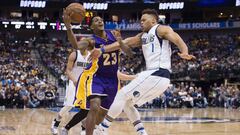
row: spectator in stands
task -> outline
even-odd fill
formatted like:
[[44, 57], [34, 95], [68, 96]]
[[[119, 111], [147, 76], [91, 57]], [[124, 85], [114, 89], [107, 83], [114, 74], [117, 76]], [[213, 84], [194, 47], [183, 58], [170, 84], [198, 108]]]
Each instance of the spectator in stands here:
[[187, 107], [188, 108], [193, 108], [194, 106], [193, 99], [190, 94], [186, 94], [188, 95], [183, 99], [183, 105]]
[[[22, 83], [20, 86], [19, 84], [20, 88], [19, 92], [21, 100], [23, 100], [23, 108], [26, 108], [28, 103], [29, 97], [28, 99], [29, 92], [26, 90], [25, 85], [24, 87]], [[18, 87], [18, 84], [17, 85]]]
[[196, 95], [197, 93], [197, 97], [194, 98], [194, 103], [196, 107], [201, 108], [205, 108], [207, 106], [207, 102], [205, 101], [205, 97], [201, 87], [200, 86], [197, 90]]
[[162, 100], [163, 104], [164, 103], [163, 107], [170, 107], [169, 101], [170, 102], [172, 100], [173, 96], [173, 92], [174, 86], [170, 85], [166, 91], [164, 93], [162, 97], [163, 102]]
[[0, 83], [0, 110], [5, 110], [6, 102], [6, 90], [2, 85], [2, 83]]
[[179, 96], [182, 100], [186, 98], [188, 93], [187, 93], [186, 89], [188, 89], [186, 87], [189, 87], [188, 86], [184, 87], [182, 87], [178, 93]]
[[234, 88], [234, 93], [233, 91], [234, 94], [233, 95], [232, 104], [232, 108], [236, 108], [235, 109], [240, 107], [240, 91], [236, 85]]
[[28, 107], [33, 108], [35, 108], [39, 106], [40, 104], [40, 102], [37, 97], [35, 91], [34, 86], [29, 86], [28, 88], [29, 92], [28, 97], [29, 98], [28, 103]]
[[45, 95], [45, 105], [49, 107], [54, 107], [55, 101], [55, 96], [54, 89], [50, 86], [46, 88]]
[[14, 107], [20, 108], [24, 108], [24, 99], [21, 97], [20, 92], [20, 91], [22, 87], [19, 83], [17, 84], [15, 85], [17, 86], [12, 85], [10, 86], [14, 89], [10, 90], [13, 91], [13, 103]]
[[169, 106], [172, 108], [181, 108], [183, 104], [183, 101], [180, 97], [176, 91], [175, 93], [174, 91], [173, 96], [170, 100], [169, 102]]

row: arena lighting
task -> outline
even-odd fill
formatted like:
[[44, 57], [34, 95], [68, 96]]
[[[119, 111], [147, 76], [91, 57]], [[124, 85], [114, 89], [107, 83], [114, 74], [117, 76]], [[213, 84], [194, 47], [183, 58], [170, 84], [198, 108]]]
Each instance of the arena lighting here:
[[170, 3], [159, 3], [159, 9], [162, 10], [168, 10], [171, 9], [169, 10], [174, 9], [183, 9], [184, 7], [184, 2], [172, 2]]
[[39, 22], [36, 24], [40, 26], [40, 29], [44, 29], [42, 30], [46, 29], [47, 23], [48, 22]]
[[164, 15], [159, 15], [158, 18], [158, 22], [164, 24], [165, 24], [166, 16]]
[[4, 27], [7, 28], [7, 27], [9, 23], [10, 22], [2, 22], [3, 25], [4, 23]]
[[240, 0], [236, 0], [236, 6], [240, 6]]
[[50, 23], [49, 25], [53, 28], [51, 29], [56, 29], [56, 25], [58, 24], [54, 23]]
[[[47, 29], [48, 26], [50, 26], [52, 30], [66, 30], [66, 28], [64, 24], [65, 23], [57, 22], [53, 23], [43, 22], [32, 22], [28, 21], [30, 22], [14, 21], [2, 21], [1, 23], [0, 21], [0, 26], [1, 24], [5, 27], [3, 28], [8, 28], [8, 26], [14, 26], [16, 30], [17, 29], [24, 28], [29, 29], [33, 29], [37, 28], [38, 29], [43, 30]], [[72, 28], [75, 29], [82, 29], [82, 25], [81, 24], [79, 25], [73, 25]]]
[[22, 25], [26, 24], [23, 22], [11, 22], [12, 25], [16, 25], [15, 26], [16, 29], [20, 29]]
[[46, 1], [39, 1], [25, 0], [21, 0], [20, 3], [20, 7], [25, 7], [40, 8], [45, 8], [46, 6]]
[[108, 8], [108, 3], [83, 3], [84, 8], [88, 10], [107, 10]]
[[26, 28], [29, 29], [34, 29], [34, 22], [26, 22]]

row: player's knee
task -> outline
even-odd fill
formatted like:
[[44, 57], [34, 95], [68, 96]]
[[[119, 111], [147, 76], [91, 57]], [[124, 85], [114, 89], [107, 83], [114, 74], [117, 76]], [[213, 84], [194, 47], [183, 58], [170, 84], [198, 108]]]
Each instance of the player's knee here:
[[93, 103], [92, 105], [91, 103], [90, 111], [95, 112], [93, 113], [98, 113], [100, 109], [100, 105], [96, 104], [98, 103]]

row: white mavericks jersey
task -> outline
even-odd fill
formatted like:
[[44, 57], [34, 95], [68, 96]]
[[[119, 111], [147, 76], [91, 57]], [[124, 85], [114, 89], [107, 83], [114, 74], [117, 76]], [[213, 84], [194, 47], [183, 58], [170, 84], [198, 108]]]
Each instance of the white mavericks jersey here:
[[[84, 58], [79, 50], [77, 50], [76, 53], [76, 59], [71, 72], [74, 76], [74, 79], [77, 80], [78, 80], [78, 79], [80, 75], [83, 71], [85, 68], [87, 64], [87, 60], [90, 53], [89, 52], [85, 58]], [[73, 104], [75, 96], [76, 89], [74, 84], [70, 79], [68, 84], [67, 82], [66, 91], [66, 93], [64, 101], [64, 106], [74, 106]]]
[[76, 53], [77, 54], [76, 57], [77, 55], [75, 62], [73, 66], [72, 72], [70, 72], [74, 75], [74, 79], [77, 80], [79, 77], [81, 73], [82, 73], [85, 68], [87, 64], [87, 59], [89, 55], [89, 52], [85, 58], [84, 59], [84, 55], [83, 57], [79, 49], [78, 51], [77, 49]]
[[157, 35], [157, 29], [159, 25], [160, 24], [158, 24], [154, 26], [147, 32], [143, 33], [142, 38], [141, 36], [142, 42], [142, 48], [144, 57], [146, 62], [146, 66], [147, 70], [163, 68], [168, 70], [171, 71], [171, 47], [168, 40], [163, 39]]

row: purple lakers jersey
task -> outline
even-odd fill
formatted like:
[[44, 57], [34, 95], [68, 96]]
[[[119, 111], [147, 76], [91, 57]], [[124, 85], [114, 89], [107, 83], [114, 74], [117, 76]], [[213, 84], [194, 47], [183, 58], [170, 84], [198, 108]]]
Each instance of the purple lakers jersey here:
[[[99, 57], [95, 66], [94, 65], [94, 59], [92, 63], [91, 63], [89, 68], [91, 68], [95, 67], [95, 73], [97, 76], [110, 77], [116, 78], [117, 76], [118, 66], [120, 59], [119, 55], [121, 51], [117, 50], [115, 51], [104, 53]], [[116, 42], [116, 40], [114, 36], [111, 32], [106, 30], [107, 39], [104, 39], [95, 35], [93, 35], [93, 39], [95, 40], [95, 48], [101, 48], [102, 46], [106, 46], [111, 44], [115, 42]]]

